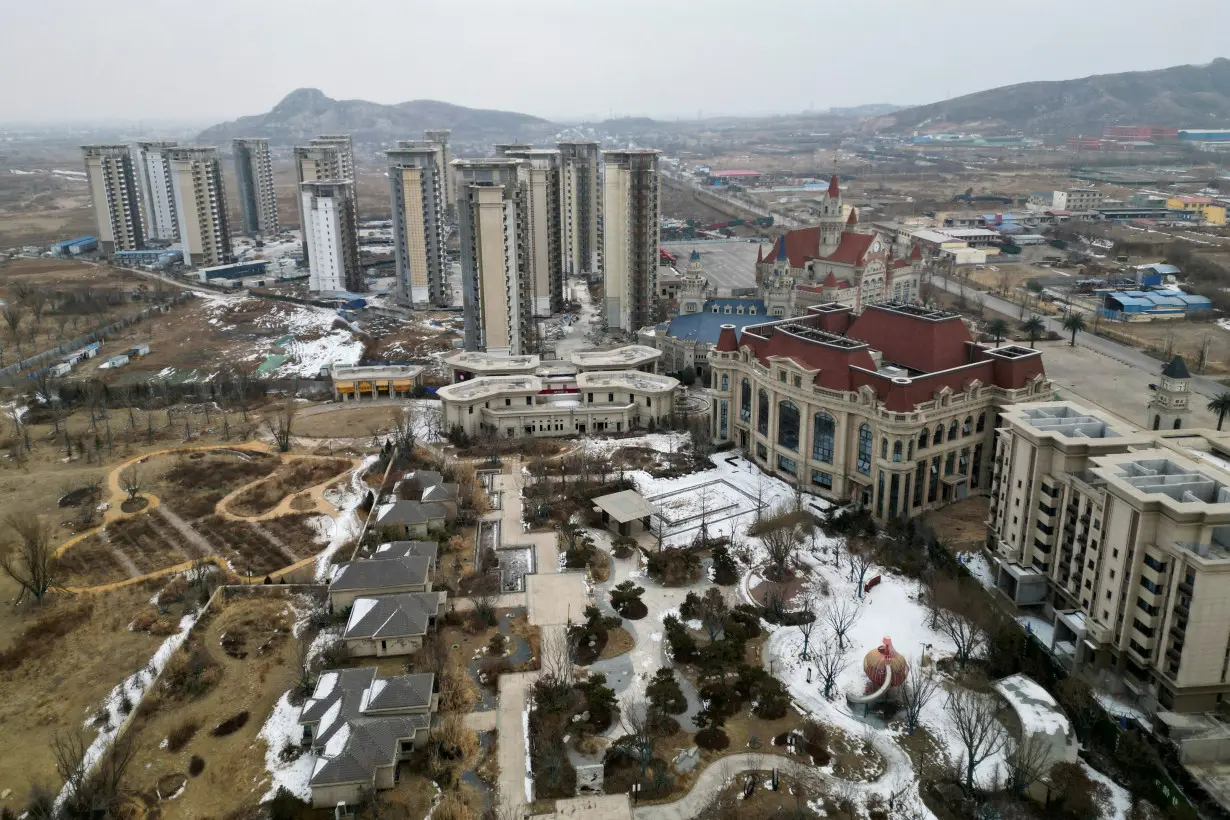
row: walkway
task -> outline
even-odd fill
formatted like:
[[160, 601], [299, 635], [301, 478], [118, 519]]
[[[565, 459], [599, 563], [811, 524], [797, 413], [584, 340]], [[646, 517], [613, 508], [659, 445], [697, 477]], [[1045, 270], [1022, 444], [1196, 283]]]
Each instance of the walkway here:
[[691, 820], [700, 816], [713, 797], [724, 787], [726, 778], [747, 771], [775, 765], [776, 755], [765, 753], [738, 753], [715, 759], [700, 773], [688, 794], [675, 802], [635, 807], [633, 814], [635, 820]]

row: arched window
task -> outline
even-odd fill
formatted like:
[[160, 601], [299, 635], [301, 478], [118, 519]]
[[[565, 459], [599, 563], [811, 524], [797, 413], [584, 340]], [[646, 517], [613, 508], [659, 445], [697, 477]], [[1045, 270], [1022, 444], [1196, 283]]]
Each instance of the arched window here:
[[928, 445], [929, 431], [925, 426], [921, 431], [918, 440], [918, 450], [926, 449]]
[[1177, 430], [1180, 429], [1181, 421], [1181, 419], [1177, 418], [1174, 421], [1173, 425], [1173, 429]]
[[761, 389], [758, 392], [757, 428], [758, 432], [763, 435], [768, 435], [770, 405], [767, 390]]
[[914, 459], [914, 441], [911, 439], [909, 443], [907, 459], [911, 461]]
[[943, 435], [944, 429], [942, 423], [937, 425], [934, 433], [933, 442], [934, 445], [938, 445], [942, 443], [944, 439]]
[[747, 422], [751, 420], [752, 394], [750, 382], [747, 378], [743, 378], [741, 386], [740, 405], [740, 417], [742, 421]]
[[1160, 426], [1160, 415], [1155, 415], [1152, 428], [1154, 430], [1158, 430]]
[[887, 459], [888, 455], [888, 439], [884, 436], [881, 443], [881, 459]]
[[986, 415], [985, 411], [979, 414], [976, 426], [976, 432], [983, 432], [985, 428]]
[[729, 377], [726, 373], [721, 376], [721, 391], [725, 392], [729, 390]]
[[824, 463], [832, 463], [834, 453], [835, 421], [833, 417], [826, 412], [815, 413], [814, 420], [813, 443], [813, 458]]
[[902, 452], [903, 450], [901, 441], [894, 441], [893, 448], [893, 462], [902, 462]]
[[871, 428], [865, 423], [859, 426], [858, 451], [856, 466], [857, 471], [869, 476], [871, 468], [872, 446], [872, 435]]
[[778, 430], [777, 441], [779, 445], [795, 451], [799, 450], [800, 430], [800, 412], [798, 407], [790, 401], [779, 402], [778, 419]]
[[958, 432], [958, 423], [956, 419], [953, 419], [950, 424], [948, 430], [947, 438], [950, 442], [956, 439]]
[[972, 432], [973, 424], [973, 420], [972, 416], [968, 416], [963, 420], [961, 431], [962, 436], [968, 436]]

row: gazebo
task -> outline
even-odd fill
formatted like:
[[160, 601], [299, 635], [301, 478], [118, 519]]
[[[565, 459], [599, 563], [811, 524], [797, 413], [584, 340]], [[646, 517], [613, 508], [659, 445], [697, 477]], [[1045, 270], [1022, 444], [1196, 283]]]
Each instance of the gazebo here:
[[600, 513], [604, 527], [609, 527], [613, 520], [616, 524], [616, 531], [621, 535], [627, 536], [631, 534], [632, 523], [640, 520], [646, 532], [650, 530], [650, 517], [660, 512], [659, 508], [648, 502], [635, 490], [625, 490], [619, 492], [595, 498], [593, 511]]

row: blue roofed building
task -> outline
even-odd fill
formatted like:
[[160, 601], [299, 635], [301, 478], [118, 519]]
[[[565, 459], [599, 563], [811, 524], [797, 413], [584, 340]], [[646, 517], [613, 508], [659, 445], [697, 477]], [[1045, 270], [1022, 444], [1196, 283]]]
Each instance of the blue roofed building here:
[[1165, 289], [1118, 291], [1099, 291], [1103, 298], [1103, 305], [1100, 312], [1103, 317], [1121, 321], [1149, 321], [1161, 318], [1182, 318], [1191, 313], [1212, 310], [1213, 306], [1210, 298], [1197, 294], [1190, 294], [1175, 288]]

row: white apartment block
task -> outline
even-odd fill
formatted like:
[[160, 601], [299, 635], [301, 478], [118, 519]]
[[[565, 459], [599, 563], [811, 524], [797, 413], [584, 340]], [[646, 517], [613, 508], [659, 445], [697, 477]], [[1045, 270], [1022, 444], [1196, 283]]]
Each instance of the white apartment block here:
[[177, 232], [185, 263], [194, 266], [214, 266], [228, 262], [233, 259], [226, 201], [220, 165], [216, 149], [211, 147], [196, 148], [174, 148], [167, 151], [178, 227]]
[[137, 142], [137, 166], [147, 238], [178, 241], [178, 223], [174, 202], [174, 195], [168, 156], [169, 150], [177, 147], [178, 143], [174, 141]]
[[441, 163], [444, 153], [442, 144], [424, 141], [401, 141], [397, 148], [387, 152], [395, 255], [397, 268], [399, 299], [408, 304], [431, 304], [442, 306], [452, 303], [447, 279], [448, 263], [445, 253], [445, 189], [447, 185], [445, 169]]
[[587, 276], [600, 274], [602, 270], [601, 206], [602, 202], [602, 160], [598, 142], [562, 142], [557, 145], [561, 156], [560, 182], [561, 232], [561, 250], [565, 276]]
[[505, 156], [523, 161], [518, 170], [520, 184], [523, 188], [525, 211], [525, 243], [529, 298], [533, 317], [548, 317], [563, 310], [564, 282], [562, 272], [560, 192], [560, 153], [553, 149], [537, 149], [511, 150], [505, 151]]
[[1050, 650], [1066, 666], [1133, 695], [1148, 708], [1182, 711], [1213, 710], [1230, 695], [1230, 462], [1211, 451], [1227, 444], [1218, 436], [1187, 431], [1150, 434], [1070, 402], [1046, 402], [1006, 408], [999, 429], [988, 526], [988, 545], [998, 590], [1019, 605], [1034, 607], [1053, 623]]
[[362, 292], [365, 287], [359, 260], [357, 239], [358, 235], [353, 202], [353, 186], [349, 180], [323, 180], [303, 183], [300, 187], [300, 207], [304, 216], [303, 241], [309, 257], [309, 290], [314, 293]]
[[459, 428], [472, 437], [485, 434], [506, 438], [531, 437], [544, 438], [654, 428], [668, 423], [673, 412], [674, 393], [680, 384], [676, 379], [653, 373], [661, 352], [639, 345], [631, 345], [611, 350], [575, 352], [567, 362], [552, 361], [544, 365], [536, 355], [510, 356], [477, 352], [459, 352], [445, 358], [455, 382], [436, 391], [442, 403], [445, 429]]
[[1095, 188], [1073, 188], [1075, 189], [1059, 190], [1053, 192], [1052, 208], [1058, 210], [1067, 210], [1076, 212], [1093, 210], [1101, 204], [1105, 194]]
[[530, 306], [525, 233], [526, 216], [518, 168], [520, 161], [506, 158], [454, 161], [458, 186], [458, 213], [464, 313], [464, 343], [467, 350], [521, 354], [527, 352], [533, 327]]
[[237, 138], [231, 143], [238, 185], [244, 232], [251, 236], [273, 237], [279, 232], [278, 210], [274, 182], [271, 153], [268, 140], [263, 138]]
[[[293, 161], [296, 177], [296, 189], [299, 193], [300, 213], [300, 228], [305, 227], [306, 215], [302, 208], [302, 185], [306, 182], [345, 180], [353, 181], [353, 158], [348, 155], [349, 141], [343, 142], [322, 141], [318, 139], [305, 146], [296, 146], [293, 150]], [[304, 264], [310, 263], [310, 248], [305, 240], [303, 244]]]
[[603, 197], [602, 201], [604, 302], [603, 313], [609, 328], [632, 334], [652, 322], [656, 296], [656, 281], [658, 262], [660, 202], [659, 152], [655, 150], [603, 151]]
[[126, 145], [94, 145], [81, 147], [97, 225], [97, 235], [100, 250], [106, 254], [122, 251], [143, 249], [145, 241], [138, 177], [130, 148]]

